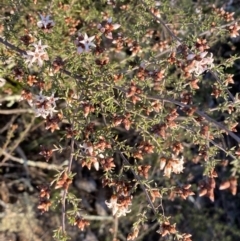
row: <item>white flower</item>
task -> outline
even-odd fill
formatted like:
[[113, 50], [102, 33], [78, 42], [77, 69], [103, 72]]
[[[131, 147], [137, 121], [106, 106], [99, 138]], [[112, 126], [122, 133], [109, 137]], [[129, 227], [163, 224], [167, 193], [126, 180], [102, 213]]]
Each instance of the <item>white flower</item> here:
[[5, 85], [6, 81], [4, 78], [0, 78], [0, 87], [3, 87]]
[[[94, 149], [94, 146], [91, 144], [93, 143], [85, 142], [81, 145], [81, 144], [79, 145], [83, 152], [88, 155], [93, 156], [94, 156], [98, 157], [102, 159], [106, 157], [101, 153], [104, 152], [100, 149]], [[98, 167], [96, 166], [95, 169], [97, 170], [99, 169], [99, 163], [95, 165], [97, 165], [98, 165]]]
[[56, 98], [55, 99], [54, 94], [53, 92], [52, 95], [50, 97], [46, 97], [48, 100], [49, 105], [50, 105], [54, 108], [56, 108], [56, 102], [54, 102], [60, 98]]
[[42, 118], [46, 119], [49, 113], [48, 114], [48, 110], [47, 112], [43, 106], [42, 107], [37, 109], [35, 107], [34, 109], [35, 113], [35, 117], [44, 117]]
[[41, 40], [38, 40], [40, 41], [36, 44], [37, 43], [30, 44], [35, 47], [35, 51], [42, 52], [40, 51], [44, 52], [44, 49], [50, 47], [47, 45], [42, 45]]
[[174, 174], [179, 174], [179, 173], [183, 172], [184, 167], [183, 164], [184, 166], [184, 161], [182, 160], [184, 160], [183, 156], [179, 159], [174, 159], [172, 163], [172, 172], [176, 173]]
[[128, 210], [128, 208], [131, 204], [132, 206], [131, 199], [133, 197], [129, 197], [123, 198], [122, 202], [120, 199], [120, 202], [122, 203], [118, 203], [118, 199], [116, 195], [113, 195], [110, 200], [110, 202], [105, 201], [106, 204], [109, 209], [113, 209], [112, 210], [113, 217], [115, 214], [117, 217], [126, 216], [126, 214], [131, 212], [131, 210]]
[[112, 209], [112, 212], [114, 216], [116, 214], [118, 210], [117, 197], [118, 196], [113, 195], [110, 200], [110, 202], [105, 201], [106, 204], [109, 209]]
[[78, 48], [77, 46], [77, 53], [80, 54], [84, 52], [84, 47], [83, 49], [80, 45]]
[[35, 47], [35, 51], [26, 51], [27, 55], [23, 56], [27, 59], [25, 61], [28, 65], [28, 67], [31, 67], [34, 62], [37, 62], [38, 66], [42, 67], [43, 63], [44, 60], [48, 60], [48, 55], [45, 51], [44, 49], [48, 47], [47, 45], [43, 45], [41, 44], [41, 40], [39, 40], [39, 41], [36, 45], [36, 43], [30, 45]]
[[39, 28], [48, 29], [52, 28], [55, 24], [53, 20], [50, 20], [50, 16], [48, 14], [46, 17], [42, 15], [40, 15], [41, 20], [37, 22], [37, 25]]
[[200, 53], [199, 55], [191, 54], [188, 55], [187, 58], [188, 61], [192, 61], [193, 64], [191, 66], [189, 70], [189, 73], [192, 73], [196, 75], [194, 76], [198, 76], [200, 75], [207, 70], [212, 69], [214, 66], [213, 61], [214, 63], [213, 55], [211, 52], [209, 57], [206, 57], [208, 53], [209, 52], [205, 52], [207, 51]]
[[84, 142], [82, 146], [80, 143], [79, 147], [80, 146], [81, 149], [82, 147], [83, 152], [91, 156], [93, 155], [93, 150], [94, 152], [93, 145], [90, 143], [88, 143]]
[[77, 52], [80, 54], [84, 52], [90, 52], [91, 48], [92, 47], [96, 47], [96, 45], [91, 41], [93, 41], [95, 37], [96, 36], [88, 37], [89, 36], [85, 33], [84, 37], [80, 32], [78, 35], [78, 37], [75, 42], [75, 43], [77, 46]]
[[40, 116], [46, 119], [49, 114], [52, 118], [54, 112], [57, 112], [57, 110], [55, 110], [56, 106], [56, 102], [54, 101], [58, 100], [58, 98], [54, 98], [54, 94], [53, 93], [50, 97], [48, 96], [44, 96], [40, 91], [39, 95], [35, 95], [32, 100], [28, 101], [29, 104], [33, 109], [36, 115], [36, 117], [40, 117]]
[[119, 206], [118, 212], [116, 214], [117, 217], [126, 216], [126, 214], [131, 212], [131, 210], [128, 210], [128, 207], [121, 206], [120, 208]]
[[173, 154], [172, 159], [168, 160], [167, 164], [166, 161], [167, 160], [162, 159], [160, 166], [161, 171], [162, 170], [164, 169], [164, 176], [170, 178], [172, 172], [176, 174], [183, 172], [184, 166], [184, 160], [183, 155], [180, 159], [176, 157]]

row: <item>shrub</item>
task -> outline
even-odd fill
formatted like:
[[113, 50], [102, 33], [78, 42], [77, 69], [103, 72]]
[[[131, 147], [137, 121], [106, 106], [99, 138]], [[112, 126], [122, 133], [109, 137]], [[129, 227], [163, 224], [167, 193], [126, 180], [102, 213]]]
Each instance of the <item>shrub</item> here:
[[[69, 224], [77, 226], [81, 231], [86, 230], [91, 223], [84, 208], [83, 201], [75, 190], [75, 186], [82, 186], [85, 174], [94, 180], [90, 191], [89, 180], [86, 189], [87, 193], [97, 193], [97, 188], [105, 192], [100, 195], [104, 202], [94, 201], [102, 209], [103, 217], [97, 207], [95, 212], [104, 220], [107, 210], [111, 210], [115, 220], [111, 236], [97, 238], [104, 240], [116, 240], [124, 234], [128, 240], [146, 240], [145, 235], [150, 228], [155, 232], [152, 237], [160, 236], [175, 240], [190, 241], [194, 237], [198, 240], [218, 239], [217, 232], [222, 240], [240, 237], [235, 228], [234, 217], [226, 206], [222, 208], [226, 201], [219, 190], [228, 189], [232, 195], [237, 195], [237, 186], [239, 171], [239, 146], [240, 138], [237, 133], [239, 117], [239, 101], [237, 85], [234, 79], [238, 72], [239, 26], [234, 14], [234, 0], [222, 6], [212, 6], [211, 1], [198, 3], [189, 0], [165, 1], [142, 0], [136, 1], [46, 1], [42, 0], [28, 1], [14, 0], [10, 3], [4, 0], [1, 7], [2, 16], [1, 23], [1, 96], [21, 94], [19, 107], [28, 109], [25, 121], [25, 130], [19, 130], [20, 140], [11, 145], [10, 141], [13, 137], [14, 129], [9, 130], [1, 152], [5, 159], [10, 156], [25, 137], [33, 124], [43, 120], [47, 131], [53, 133], [50, 141], [39, 133], [40, 154], [48, 163], [55, 154], [60, 161], [56, 167], [56, 174], [51, 181], [38, 185], [40, 191], [38, 208], [40, 212], [45, 213], [52, 209], [61, 212], [61, 223], [52, 234], [56, 240], [68, 240], [71, 236], [68, 231]], [[204, 223], [204, 217], [209, 217], [212, 207], [219, 207], [211, 221], [219, 223], [216, 227], [210, 223]], [[234, 226], [224, 226], [220, 213], [225, 211], [232, 221], [225, 222]], [[42, 166], [36, 162], [36, 167], [45, 168], [51, 163]], [[117, 220], [123, 216], [123, 223], [117, 225]], [[67, 162], [63, 162], [62, 156], [68, 156]]]

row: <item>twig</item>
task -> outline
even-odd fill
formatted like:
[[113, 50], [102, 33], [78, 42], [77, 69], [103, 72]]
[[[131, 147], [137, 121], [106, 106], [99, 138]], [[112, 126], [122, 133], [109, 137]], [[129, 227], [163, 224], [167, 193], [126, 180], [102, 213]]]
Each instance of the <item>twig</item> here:
[[7, 124], [0, 129], [0, 134], [1, 134], [8, 129], [9, 129], [9, 128], [18, 117], [18, 115], [12, 115], [11, 118], [10, 122], [9, 120]]
[[[220, 129], [224, 130], [224, 131], [239, 143], [240, 143], [240, 139], [238, 136], [228, 129], [222, 124], [213, 119], [205, 113], [204, 112], [199, 110], [200, 109], [196, 109], [195, 112], [196, 113], [200, 116], [204, 117], [206, 120], [212, 123], [217, 127]], [[186, 108], [190, 108], [192, 106], [185, 104], [184, 104], [176, 100], [165, 97], [155, 96], [138, 95], [141, 97], [151, 100], [157, 100], [164, 101], [170, 103], [172, 103], [179, 106], [180, 107]], [[124, 88], [116, 86], [114, 88], [121, 91], [125, 93], [127, 93], [127, 92]]]
[[33, 113], [35, 112], [31, 109], [10, 109], [8, 110], [0, 110], [0, 114], [7, 115], [15, 114], [26, 113]]
[[[209, 73], [213, 74], [212, 75], [217, 81], [220, 85], [222, 85], [221, 81], [217, 75], [216, 73], [211, 70], [209, 70]], [[235, 98], [232, 94], [229, 89], [226, 89], [229, 96], [233, 103], [235, 102]]]
[[[141, 188], [144, 192], [149, 204], [150, 204], [151, 207], [155, 215], [157, 216], [159, 214], [156, 212], [156, 208], [155, 208], [151, 199], [148, 192], [147, 191], [141, 180], [141, 179], [135, 172], [131, 167], [130, 169], [133, 174], [135, 178], [139, 183], [141, 187]], [[119, 153], [126, 165], [131, 166], [131, 165], [121, 151], [117, 148], [118, 153]]]
[[116, 240], [118, 231], [119, 218], [116, 216], [114, 217], [113, 228], [113, 240]]
[[[223, 130], [234, 139], [239, 143], [240, 143], [240, 138], [238, 136], [228, 129], [222, 124], [213, 119], [205, 113], [204, 112], [197, 109], [195, 111], [198, 115], [203, 117], [208, 121], [212, 123], [217, 127]], [[151, 97], [153, 96], [144, 96], [148, 99], [157, 100], [159, 100], [175, 104], [181, 107], [186, 108], [186, 107], [189, 108], [192, 106], [184, 104], [176, 100], [172, 99], [165, 98], [157, 96]]]
[[100, 221], [105, 221], [103, 220], [110, 221], [114, 221], [114, 218], [111, 216], [103, 216], [89, 215], [82, 215], [83, 218], [87, 220]]
[[4, 40], [1, 36], [0, 38], [0, 43], [1, 43], [13, 50], [17, 52], [21, 55], [26, 55], [27, 54], [26, 51], [23, 50], [17, 47], [6, 40]]
[[[62, 200], [62, 232], [65, 233], [65, 228], [66, 212], [66, 199], [68, 191], [66, 188], [63, 193]], [[71, 148], [69, 161], [67, 169], [67, 173], [70, 174], [73, 160], [74, 146], [74, 137], [71, 138], [71, 143], [70, 148]], [[73, 127], [73, 122], [72, 125]]]
[[[34, 122], [35, 118], [36, 117], [32, 117], [31, 122], [26, 125], [28, 126], [25, 126], [25, 130], [20, 133], [20, 135], [16, 141], [8, 148], [8, 152], [11, 154], [19, 145], [24, 139], [24, 138], [28, 133], [30, 129]], [[5, 157], [2, 161], [3, 164], [6, 160], [7, 162], [7, 158]], [[3, 148], [6, 149], [6, 148], [7, 147]]]
[[173, 32], [162, 19], [158, 17], [150, 11], [149, 7], [148, 6], [144, 1], [145, 0], [141, 0], [141, 2], [149, 13], [155, 18], [155, 20], [159, 21], [165, 28], [169, 33], [172, 37], [173, 38], [178, 42], [180, 43], [182, 42]]
[[[217, 29], [222, 29], [226, 27], [230, 26], [236, 22], [237, 22], [240, 20], [238, 19], [235, 20], [229, 23], [223, 25], [219, 27], [215, 27], [214, 30], [216, 29], [219, 30]], [[206, 30], [208, 31], [205, 31], [199, 34], [198, 36], [202, 37], [201, 36], [212, 34], [211, 33], [213, 32], [210, 30]]]
[[16, 151], [20, 157], [24, 160], [23, 166], [25, 170], [27, 178], [30, 184], [30, 178], [27, 162], [27, 158], [24, 152], [19, 145], [16, 149]]
[[[38, 162], [30, 160], [27, 160], [26, 162], [28, 166], [35, 167], [48, 170], [61, 170], [65, 167], [64, 166], [68, 164], [68, 162], [65, 162], [61, 165], [50, 164], [45, 162]], [[1, 153], [5, 156], [12, 161], [22, 164], [26, 163], [24, 159], [15, 157], [8, 153], [4, 150], [0, 148]], [[3, 163], [0, 163], [0, 167], [2, 164]]]
[[[237, 157], [232, 154], [227, 152], [224, 148], [219, 145], [214, 141], [210, 139], [208, 139], [209, 142], [220, 150], [224, 152], [227, 156], [229, 156], [234, 159], [237, 159]], [[195, 132], [192, 128], [184, 126], [178, 125], [179, 127], [185, 130], [187, 130], [193, 133], [195, 133]]]
[[[144, 192], [149, 204], [150, 204], [151, 207], [153, 212], [154, 212], [155, 216], [159, 215], [158, 214], [156, 211], [156, 208], [155, 208], [153, 203], [144, 185], [141, 180], [141, 178], [137, 175], [133, 169], [132, 167], [131, 169], [131, 165], [127, 159], [120, 150], [117, 146], [114, 140], [113, 139], [111, 140], [114, 145], [115, 146], [116, 146], [117, 151], [119, 155], [120, 155], [123, 160], [124, 163], [128, 166], [129, 166], [131, 171], [135, 178], [139, 183], [141, 187], [141, 188]], [[106, 127], [108, 126], [106, 120], [105, 116], [102, 112], [102, 117], [105, 125]]]
[[12, 95], [8, 96], [5, 96], [1, 98], [0, 99], [0, 103], [6, 101], [13, 101], [11, 102], [15, 101], [19, 101], [21, 99], [21, 95]]

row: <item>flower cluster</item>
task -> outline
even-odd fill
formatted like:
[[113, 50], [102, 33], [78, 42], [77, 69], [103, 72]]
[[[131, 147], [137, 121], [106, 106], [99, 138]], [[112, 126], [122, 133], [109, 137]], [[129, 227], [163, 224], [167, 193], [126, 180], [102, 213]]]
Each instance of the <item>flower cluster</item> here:
[[174, 157], [168, 160], [165, 158], [161, 158], [160, 163], [160, 170], [163, 170], [164, 168], [164, 176], [171, 178], [170, 177], [172, 172], [176, 174], [178, 174], [182, 172], [184, 168], [183, 165], [184, 163], [183, 158], [184, 160], [183, 156], [179, 159]]
[[221, 190], [229, 189], [232, 194], [232, 195], [236, 195], [237, 191], [237, 178], [233, 176], [231, 177], [227, 180], [221, 183], [220, 187], [218, 188]]
[[66, 171], [65, 170], [57, 181], [55, 187], [55, 189], [63, 188], [64, 190], [68, 190], [69, 186], [72, 182], [72, 179]]
[[90, 223], [86, 220], [81, 217], [76, 217], [75, 220], [74, 225], [76, 225], [82, 232], [85, 228], [85, 227], [90, 225]]
[[118, 216], [116, 217], [126, 216], [126, 214], [131, 212], [131, 210], [129, 210], [129, 206], [132, 205], [132, 200], [131, 202], [132, 197], [130, 196], [126, 196], [117, 197], [116, 195], [112, 195], [110, 202], [105, 202], [108, 208], [112, 209], [113, 216], [114, 215]]
[[188, 71], [189, 73], [193, 73], [195, 76], [199, 76], [200, 75], [207, 70], [212, 69], [214, 66], [213, 61], [214, 61], [212, 52], [211, 54], [210, 52], [210, 56], [206, 57], [208, 53], [209, 52], [205, 52], [207, 51], [203, 52], [198, 55], [194, 54], [189, 54], [187, 57], [188, 62], [189, 60]]
[[178, 196], [182, 198], [183, 199], [187, 199], [187, 197], [194, 195], [196, 194], [194, 192], [190, 190], [191, 186], [191, 184], [187, 184], [189, 185], [185, 185], [182, 187], [175, 187], [171, 192], [169, 196], [170, 201], [171, 200], [174, 200], [176, 195], [177, 196]]
[[228, 31], [229, 31], [231, 37], [234, 38], [238, 37], [239, 35], [240, 26], [239, 26], [237, 22], [232, 25], [228, 27]]
[[102, 23], [97, 25], [97, 27], [99, 30], [100, 31], [105, 34], [106, 38], [111, 39], [113, 39], [112, 35], [112, 31], [117, 29], [122, 25], [118, 24], [112, 24], [112, 18], [108, 18], [107, 20], [102, 22]]
[[42, 45], [41, 41], [40, 39], [38, 43], [35, 43], [30, 45], [35, 47], [35, 50], [33, 51], [26, 51], [27, 55], [24, 55], [25, 59], [26, 57], [25, 63], [29, 65], [27, 66], [30, 67], [34, 64], [33, 63], [37, 62], [38, 66], [41, 67], [42, 67], [44, 60], [48, 60], [49, 58], [47, 52], [45, 52], [45, 48], [49, 47], [46, 45]]
[[48, 186], [42, 186], [40, 187], [39, 202], [38, 209], [43, 213], [49, 210], [50, 205], [51, 207], [50, 194], [50, 190]]
[[165, 221], [161, 226], [159, 231], [157, 232], [160, 233], [162, 236], [163, 237], [169, 234], [175, 234], [177, 232], [176, 229], [175, 224], [173, 225], [170, 224], [169, 221]]
[[48, 116], [52, 117], [54, 112], [58, 112], [55, 110], [56, 106], [56, 102], [55, 101], [59, 99], [57, 98], [55, 98], [53, 93], [50, 97], [48, 96], [44, 96], [40, 91], [40, 94], [38, 95], [32, 95], [31, 98], [27, 99], [27, 100], [29, 104], [33, 109], [37, 117], [42, 116], [45, 120]]
[[103, 182], [103, 186], [115, 187], [115, 194], [111, 196], [110, 202], [106, 201], [105, 202], [108, 208], [112, 209], [112, 214], [118, 216], [116, 217], [126, 216], [126, 214], [131, 212], [131, 210], [129, 210], [129, 206], [133, 205], [132, 204], [132, 196], [131, 194], [133, 186], [133, 184], [134, 183], [123, 180], [112, 180], [105, 178], [104, 178], [102, 182]]
[[113, 161], [113, 158], [105, 158], [105, 156], [103, 153], [106, 149], [110, 149], [111, 147], [111, 145], [101, 136], [100, 135], [98, 142], [94, 144], [93, 144], [90, 142], [83, 142], [85, 143], [79, 145], [80, 149], [81, 147], [82, 155], [83, 153], [86, 157], [87, 158], [82, 161], [82, 167], [86, 166], [90, 171], [92, 164], [97, 171], [98, 171], [100, 166], [99, 162], [100, 162], [104, 170], [106, 171], [110, 170], [115, 167], [115, 165]]
[[215, 198], [214, 194], [214, 190], [216, 186], [216, 183], [215, 178], [218, 177], [217, 173], [213, 168], [209, 173], [209, 177], [204, 180], [200, 181], [199, 186], [199, 196], [205, 196], [209, 197], [209, 198], [213, 203]]

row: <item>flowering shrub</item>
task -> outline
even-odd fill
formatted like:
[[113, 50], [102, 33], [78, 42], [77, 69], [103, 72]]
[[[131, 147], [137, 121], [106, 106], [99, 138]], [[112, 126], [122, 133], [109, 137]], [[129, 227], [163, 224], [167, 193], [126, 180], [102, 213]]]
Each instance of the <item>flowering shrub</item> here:
[[[18, 90], [21, 94], [20, 107], [29, 107], [36, 121], [43, 120], [46, 129], [56, 135], [52, 147], [48, 144], [41, 147], [40, 154], [49, 163], [54, 154], [61, 156], [67, 154], [67, 163], [58, 166], [55, 177], [38, 186], [40, 194], [38, 208], [43, 215], [51, 210], [61, 209], [61, 223], [52, 236], [57, 240], [70, 240], [69, 225], [77, 226], [82, 232], [91, 227], [91, 222], [87, 217], [83, 201], [74, 190], [74, 183], [77, 179], [76, 170], [81, 169], [81, 174], [88, 173], [97, 179], [99, 189], [107, 192], [101, 205], [104, 216], [111, 215], [117, 220], [129, 216], [123, 235], [118, 236], [118, 229], [116, 223], [111, 238], [104, 240], [143, 240], [142, 232], [152, 227], [160, 238], [167, 237], [171, 240], [191, 241], [193, 228], [182, 227], [176, 211], [169, 203], [183, 198], [180, 209], [192, 203], [200, 209], [203, 204], [200, 197], [204, 196], [212, 203], [216, 201], [215, 193], [219, 190], [229, 189], [232, 195], [237, 195], [238, 176], [240, 171], [239, 158], [239, 148], [240, 138], [237, 133], [239, 118], [239, 103], [238, 91], [234, 91], [234, 77], [239, 67], [237, 52], [240, 27], [234, 13], [234, 0], [224, 5], [216, 6], [209, 2], [196, 3], [189, 0], [163, 1], [146, 0], [134, 1], [52, 1], [36, 0], [32, 2], [14, 0], [10, 3], [5, 0], [1, 11], [7, 15], [1, 19], [0, 41], [2, 65], [1, 70], [1, 95], [11, 95], [11, 89], [5, 82], [12, 81], [20, 86]], [[218, 48], [219, 40], [229, 42], [230, 49], [226, 56], [221, 55]], [[10, 148], [7, 143], [1, 150], [1, 155], [7, 157], [7, 152], [14, 152], [16, 148]], [[87, 192], [97, 192], [97, 188], [93, 185]], [[199, 240], [208, 240], [203, 236]], [[83, 184], [83, 178], [78, 181]], [[239, 233], [233, 237], [240, 237]]]

